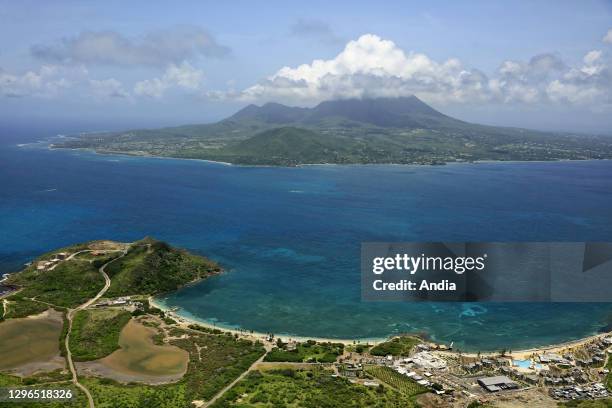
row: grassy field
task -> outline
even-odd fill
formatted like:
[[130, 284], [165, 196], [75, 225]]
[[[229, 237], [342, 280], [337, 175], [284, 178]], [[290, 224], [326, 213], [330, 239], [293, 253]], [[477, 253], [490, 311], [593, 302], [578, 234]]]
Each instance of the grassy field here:
[[[17, 318], [27, 317], [27, 316], [39, 314], [50, 308], [50, 306], [44, 303], [34, 301], [23, 298], [20, 293], [12, 296], [8, 299], [9, 303], [6, 312], [3, 317], [4, 319]], [[0, 309], [3, 313], [3, 308]]]
[[[8, 283], [24, 287], [16, 296], [22, 298], [35, 298], [40, 301], [63, 307], [74, 307], [83, 303], [100, 291], [104, 285], [104, 280], [96, 267], [87, 261], [72, 260], [61, 262], [54, 270], [38, 271], [32, 267], [28, 267], [23, 271], [10, 277]], [[15, 298], [9, 296], [9, 300]]]
[[184, 380], [193, 399], [210, 399], [220, 390], [249, 368], [251, 364], [264, 354], [265, 350], [261, 344], [242, 339], [236, 339], [233, 335], [227, 334], [218, 335], [196, 334], [187, 339], [175, 340], [171, 343], [187, 350], [190, 354], [190, 364]]
[[75, 387], [63, 377], [59, 377], [50, 379], [49, 378], [33, 377], [26, 380], [18, 377], [0, 373], [0, 388], [9, 387], [17, 387], [20, 389], [26, 388], [30, 389], [69, 389], [73, 392], [73, 397], [70, 401], [54, 402], [16, 402], [4, 403], [0, 402], [0, 407], [21, 408], [81, 408], [87, 405], [86, 397]]
[[269, 353], [266, 356], [264, 361], [269, 362], [313, 362], [330, 363], [335, 362], [338, 356], [343, 354], [344, 346], [342, 343], [317, 343], [313, 341], [309, 341], [302, 343], [298, 343], [296, 349], [291, 351], [276, 347]]
[[219, 400], [211, 406], [215, 408], [236, 407], [293, 407], [316, 408], [351, 407], [410, 407], [414, 406], [409, 398], [388, 387], [368, 387], [351, 383], [346, 379], [338, 377], [332, 377], [332, 372], [316, 368], [311, 370], [296, 370], [286, 369], [267, 371], [254, 371], [230, 390]]
[[94, 378], [85, 378], [80, 381], [89, 389], [93, 396], [97, 408], [142, 408], [157, 407], [188, 408], [193, 407], [187, 394], [185, 384], [158, 386], [152, 386], [133, 384], [126, 385], [117, 383], [111, 380]]
[[11, 319], [0, 323], [0, 370], [12, 369], [30, 363], [47, 361], [59, 354], [59, 340], [62, 327], [62, 323], [61, 319], [51, 318], [22, 318], [20, 319]]
[[119, 348], [119, 338], [121, 330], [127, 324], [131, 317], [130, 313], [125, 311], [112, 309], [92, 309], [79, 311], [74, 317], [70, 339], [70, 350], [75, 361], [85, 361], [98, 359], [107, 356]]
[[400, 336], [402, 337], [397, 337], [385, 342], [378, 344], [370, 349], [370, 354], [378, 356], [384, 356], [388, 355], [399, 356], [408, 356], [413, 347], [418, 344], [422, 342], [419, 338], [411, 336]]
[[389, 367], [381, 366], [367, 366], [365, 369], [366, 372], [374, 377], [398, 390], [405, 395], [411, 397], [427, 392], [427, 388], [420, 385], [408, 377], [397, 372]]

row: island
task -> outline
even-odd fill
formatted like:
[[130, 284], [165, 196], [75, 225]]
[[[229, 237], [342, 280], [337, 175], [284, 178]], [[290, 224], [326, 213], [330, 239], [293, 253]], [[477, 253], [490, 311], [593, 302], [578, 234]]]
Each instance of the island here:
[[262, 106], [249, 105], [233, 115], [217, 123], [156, 129], [139, 129], [116, 132], [83, 133], [64, 141], [52, 144], [51, 148], [90, 149], [100, 153], [198, 159], [245, 165], [295, 166], [309, 164], [443, 164], [455, 162], [500, 161], [536, 161], [612, 159], [612, 135], [587, 135], [564, 132], [550, 132], [473, 124], [450, 117], [430, 107], [415, 96], [410, 97], [332, 100], [323, 102], [313, 108], [291, 107], [276, 103], [268, 103]]
[[41, 255], [20, 271], [9, 275], [1, 284], [0, 335], [0, 403], [8, 401], [7, 390], [69, 390], [71, 397], [61, 400], [10, 402], [15, 407], [267, 407], [381, 407], [550, 406], [559, 403], [575, 407], [610, 406], [612, 335], [605, 333], [565, 344], [530, 350], [465, 353], [449, 344], [439, 344], [419, 335], [409, 333], [376, 342], [363, 342], [359, 340], [301, 339], [269, 333], [256, 333], [247, 329], [229, 330], [185, 318], [179, 311], [159, 308], [154, 297], [223, 273], [222, 267], [213, 261], [151, 238], [145, 238], [136, 242], [126, 243], [104, 240], [76, 244]]

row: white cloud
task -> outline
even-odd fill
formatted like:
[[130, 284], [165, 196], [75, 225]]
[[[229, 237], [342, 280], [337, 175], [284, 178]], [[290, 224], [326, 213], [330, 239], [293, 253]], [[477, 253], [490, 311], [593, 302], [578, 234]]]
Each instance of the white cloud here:
[[27, 96], [48, 97], [53, 97], [59, 94], [61, 91], [71, 87], [87, 75], [87, 70], [82, 67], [67, 68], [53, 65], [43, 65], [36, 71], [31, 70], [21, 74], [13, 74], [0, 70], [0, 94], [9, 97], [23, 97]]
[[81, 32], [77, 37], [65, 38], [55, 45], [39, 44], [31, 47], [31, 54], [38, 59], [55, 63], [71, 63], [94, 64], [128, 66], [139, 65], [152, 66], [165, 66], [170, 63], [175, 63], [200, 57], [220, 57], [228, 54], [229, 48], [219, 44], [213, 36], [205, 30], [199, 27], [181, 26], [162, 31], [150, 32], [138, 38], [128, 38], [114, 31], [91, 31]]
[[160, 99], [167, 90], [173, 87], [177, 87], [191, 91], [197, 91], [201, 86], [204, 76], [203, 71], [195, 68], [185, 61], [180, 65], [170, 64], [162, 77], [145, 80], [137, 82], [134, 87], [134, 94], [141, 96], [145, 96]]
[[585, 55], [583, 67], [568, 68], [558, 56], [551, 54], [537, 55], [527, 62], [506, 60], [490, 77], [478, 69], [466, 68], [460, 60], [452, 58], [440, 63], [421, 53], [406, 52], [398, 47], [395, 43], [372, 34], [366, 34], [347, 44], [342, 52], [332, 59], [315, 61], [295, 67], [283, 67], [274, 74], [239, 93], [239, 99], [264, 101], [269, 100], [303, 103], [311, 103], [329, 99], [346, 98], [404, 96], [414, 94], [430, 102], [441, 103], [544, 103], [549, 102], [596, 103], [609, 99], [612, 83], [609, 67], [601, 51], [594, 50]]
[[598, 50], [594, 50], [587, 53], [583, 59], [584, 65], [580, 67], [572, 68], [565, 72], [561, 77], [554, 80], [548, 85], [547, 92], [552, 101], [579, 104], [587, 104], [598, 103], [608, 105], [612, 103], [612, 73], [609, 66], [603, 60], [603, 53]]
[[150, 80], [144, 80], [136, 83], [134, 87], [134, 94], [141, 96], [145, 96], [158, 99], [162, 97], [165, 91], [169, 85], [158, 78], [155, 78]]
[[606, 43], [612, 44], [612, 29], [609, 29], [605, 36], [604, 36], [602, 40], [605, 44]]
[[331, 60], [316, 60], [309, 64], [304, 64], [295, 68], [283, 67], [278, 72], [256, 85], [247, 89], [243, 93], [244, 98], [267, 99], [290, 97], [306, 100], [317, 100], [337, 98], [374, 96], [398, 96], [420, 92], [439, 95], [443, 92], [455, 99], [462, 99], [474, 88], [483, 87], [478, 81], [486, 79], [479, 72], [466, 70], [457, 59], [450, 59], [442, 63], [437, 63], [424, 54], [414, 53], [406, 54], [391, 41], [384, 40], [375, 35], [367, 34], [354, 41], [350, 41], [342, 52]]
[[186, 89], [197, 90], [200, 86], [204, 77], [203, 71], [196, 69], [186, 62], [185, 62], [179, 66], [173, 64], [169, 66], [164, 76], [165, 81], [175, 84]]
[[94, 95], [99, 98], [129, 98], [129, 94], [124, 88], [121, 82], [113, 78], [102, 80], [97, 80], [93, 79], [89, 81], [90, 86]]
[[590, 66], [594, 65], [597, 61], [601, 59], [602, 53], [602, 52], [598, 50], [594, 50], [589, 52], [584, 56], [583, 60], [585, 64]]

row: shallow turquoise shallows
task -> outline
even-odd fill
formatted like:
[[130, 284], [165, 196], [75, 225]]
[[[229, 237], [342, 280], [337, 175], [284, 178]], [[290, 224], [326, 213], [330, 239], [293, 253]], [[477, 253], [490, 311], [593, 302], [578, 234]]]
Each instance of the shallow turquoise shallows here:
[[378, 338], [402, 332], [428, 333], [434, 340], [450, 342], [465, 350], [517, 349], [575, 339], [599, 331], [610, 323], [612, 304], [553, 304], [365, 303], [360, 300], [359, 254], [361, 241], [612, 241], [612, 162], [502, 163], [432, 166], [312, 166], [297, 168], [238, 167], [194, 161], [113, 156], [74, 151], [50, 151], [40, 144], [17, 147], [18, 141], [5, 139], [0, 151], [0, 273], [13, 271], [40, 253], [75, 242], [104, 238], [129, 241], [149, 235], [219, 260], [227, 273], [183, 289], [162, 300], [168, 305], [180, 307], [184, 313], [220, 325], [295, 335], [340, 338]]

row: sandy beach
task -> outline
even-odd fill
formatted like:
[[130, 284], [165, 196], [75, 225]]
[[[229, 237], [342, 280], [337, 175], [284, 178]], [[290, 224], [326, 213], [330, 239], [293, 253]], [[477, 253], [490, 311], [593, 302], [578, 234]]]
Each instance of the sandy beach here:
[[[238, 329], [215, 325], [210, 323], [193, 318], [183, 316], [178, 312], [173, 311], [169, 308], [150, 297], [149, 301], [152, 306], [164, 311], [167, 315], [171, 317], [179, 323], [179, 325], [186, 328], [190, 325], [198, 325], [212, 329], [216, 329], [235, 334], [237, 334], [243, 338], [258, 341], [266, 341], [268, 334], [244, 329]], [[317, 337], [291, 336], [290, 335], [273, 333], [275, 341], [280, 338], [284, 341], [294, 341], [303, 342], [309, 340], [313, 340], [319, 342], [341, 343], [346, 345], [361, 344], [367, 344], [374, 345], [386, 341], [386, 338], [370, 339], [336, 339]]]
[[[216, 325], [193, 318], [186, 317], [161, 304], [152, 298], [149, 298], [150, 304], [155, 307], [162, 310], [168, 315], [179, 322], [182, 327], [187, 327], [193, 324], [203, 326], [212, 329], [217, 329], [239, 335], [244, 338], [256, 341], [266, 341], [268, 334], [264, 333], [225, 327]], [[552, 353], [562, 353], [569, 349], [582, 346], [595, 340], [607, 337], [612, 335], [612, 333], [601, 333], [586, 337], [561, 343], [538, 347], [520, 350], [512, 350], [511, 356], [515, 359], [529, 359], [533, 354]], [[329, 342], [342, 343], [346, 345], [361, 344], [369, 344], [374, 345], [386, 341], [394, 336], [388, 338], [368, 339], [335, 339], [316, 337], [292, 336], [274, 333], [274, 339], [280, 338], [284, 341], [296, 341], [301, 342], [309, 340], [314, 340], [318, 342]], [[480, 353], [480, 357], [489, 356], [498, 356], [500, 352], [484, 352]], [[477, 357], [478, 353], [468, 353], [462, 352], [462, 355], [470, 357]], [[444, 354], [457, 354], [452, 351], [437, 351]], [[431, 342], [424, 340], [425, 344]]]

